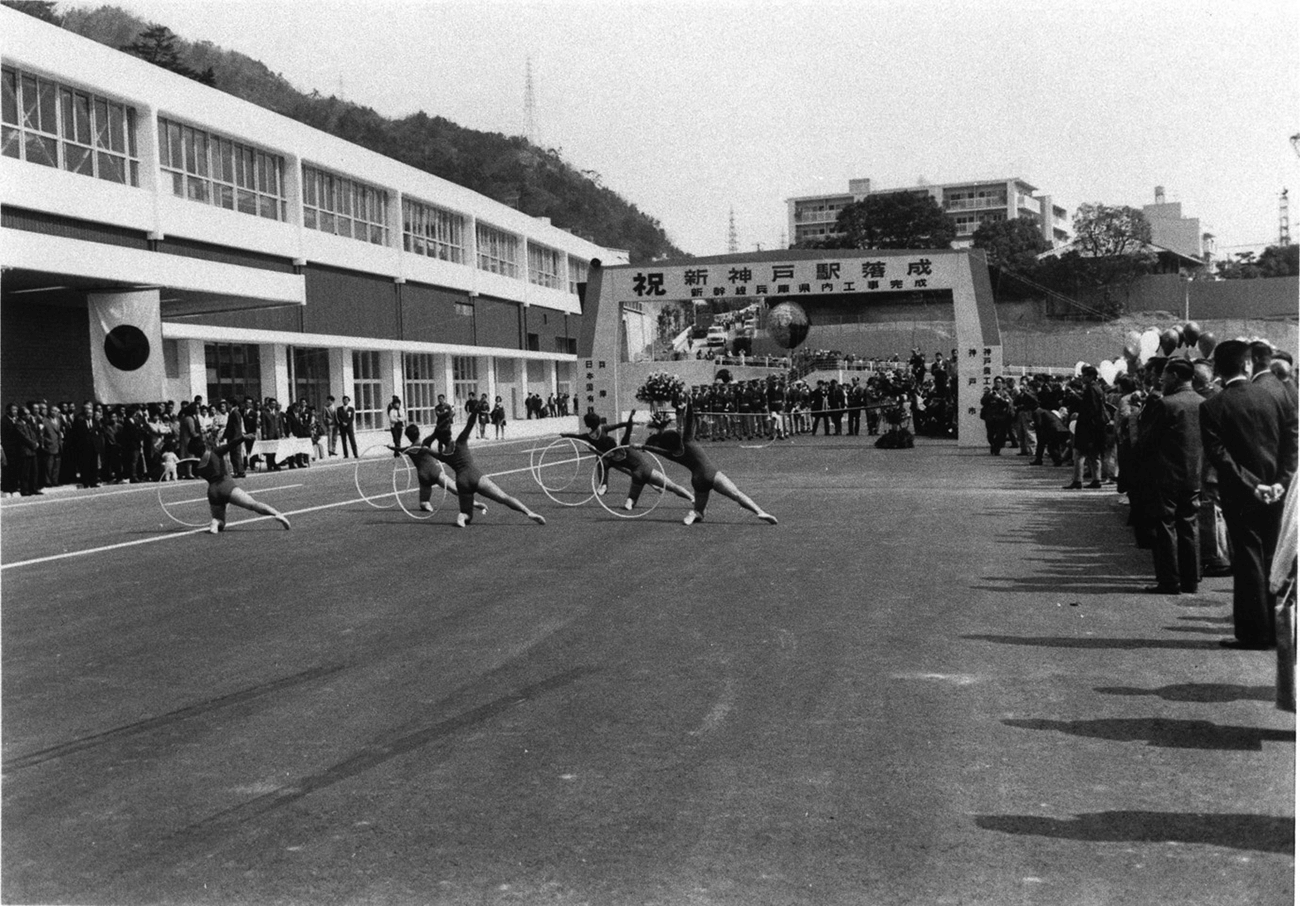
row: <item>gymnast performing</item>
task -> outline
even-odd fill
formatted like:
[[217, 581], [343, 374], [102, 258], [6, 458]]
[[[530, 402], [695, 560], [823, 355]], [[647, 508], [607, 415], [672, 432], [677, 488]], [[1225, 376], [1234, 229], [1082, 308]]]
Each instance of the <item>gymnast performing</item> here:
[[201, 436], [190, 439], [188, 451], [198, 462], [194, 473], [208, 482], [207, 496], [211, 514], [211, 522], [208, 533], [217, 534], [226, 528], [227, 504], [232, 504], [256, 513], [274, 518], [287, 530], [291, 528], [289, 519], [274, 508], [255, 499], [248, 493], [237, 486], [227, 471], [224, 457], [233, 445], [254, 439], [254, 435], [249, 434], [211, 447]]
[[[419, 489], [419, 509], [426, 512], [433, 512], [432, 491], [435, 486], [454, 492], [455, 486], [438, 463], [438, 458], [430, 448], [436, 438], [436, 432], [428, 437], [421, 444], [419, 425], [410, 422], [405, 429], [405, 435], [410, 444], [402, 448], [388, 444], [389, 449], [406, 454], [410, 459], [416, 471]], [[475, 500], [472, 506], [481, 513], [487, 513], [487, 505]]]
[[[622, 507], [629, 512], [634, 509], [646, 484], [669, 491], [693, 504], [695, 499], [691, 492], [667, 478], [642, 452], [631, 445], [631, 434], [636, 423], [634, 419], [636, 410], [632, 410], [627, 421], [607, 426], [593, 411], [584, 415], [583, 422], [589, 431], [582, 433], [560, 433], [560, 437], [583, 441], [589, 445], [600, 457], [597, 467], [600, 471], [598, 494], [604, 495], [607, 488], [608, 469], [613, 469], [628, 475], [631, 480], [628, 496]], [[625, 430], [621, 441], [616, 442], [610, 434], [621, 428]]]
[[455, 488], [460, 503], [456, 523], [458, 527], [464, 528], [472, 521], [475, 505], [475, 494], [479, 494], [513, 509], [539, 525], [546, 525], [545, 519], [515, 498], [506, 494], [489, 478], [483, 475], [474, 462], [469, 446], [469, 437], [478, 423], [477, 413], [472, 411], [467, 416], [465, 426], [454, 441], [450, 438], [450, 428], [441, 425], [432, 435], [431, 440], [438, 442], [443, 449], [436, 450], [420, 445], [406, 449], [406, 453], [423, 450], [455, 471]]
[[761, 520], [772, 525], [777, 524], [777, 519], [764, 511], [726, 476], [713, 465], [694, 435], [694, 418], [692, 402], [688, 399], [682, 419], [684, 428], [679, 432], [668, 428], [672, 417], [662, 413], [652, 418], [650, 425], [654, 433], [637, 447], [660, 455], [687, 468], [691, 474], [691, 486], [694, 491], [694, 506], [683, 521], [687, 526], [703, 520], [710, 494], [714, 490], [752, 512]]

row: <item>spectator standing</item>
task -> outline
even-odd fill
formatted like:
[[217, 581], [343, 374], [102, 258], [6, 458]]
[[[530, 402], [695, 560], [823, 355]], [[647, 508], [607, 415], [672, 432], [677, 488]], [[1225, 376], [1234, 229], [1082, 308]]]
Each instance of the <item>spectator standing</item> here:
[[1106, 425], [1108, 418], [1103, 392], [1098, 382], [1098, 372], [1095, 366], [1089, 364], [1083, 366], [1080, 377], [1082, 384], [1074, 436], [1074, 471], [1073, 480], [1065, 489], [1080, 489], [1084, 487], [1082, 481], [1086, 468], [1091, 469], [1092, 481], [1086, 486], [1090, 489], [1102, 488], [1101, 456], [1106, 440]]
[[1295, 474], [1297, 458], [1297, 407], [1265, 386], [1250, 383], [1251, 364], [1248, 345], [1242, 340], [1222, 341], [1214, 351], [1215, 368], [1223, 383], [1223, 391], [1200, 404], [1200, 423], [1205, 453], [1216, 469], [1223, 511], [1232, 545], [1234, 639], [1220, 642], [1226, 647], [1260, 649], [1277, 644], [1272, 595], [1268, 585], [1268, 575], [1281, 527], [1282, 499]]
[[393, 439], [394, 453], [394, 458], [400, 458], [403, 447], [403, 435], [405, 427], [405, 413], [400, 398], [395, 394], [386, 408], [389, 429]]
[[1143, 419], [1135, 452], [1152, 484], [1152, 526], [1154, 530], [1153, 558], [1156, 584], [1143, 590], [1149, 593], [1173, 595], [1196, 592], [1200, 576], [1198, 524], [1203, 463], [1199, 416], [1202, 399], [1192, 388], [1193, 365], [1185, 359], [1172, 359], [1167, 363], [1162, 376], [1163, 396], [1152, 403], [1150, 417]]
[[74, 461], [80, 484], [86, 488], [98, 487], [100, 482], [101, 466], [100, 457], [96, 449], [101, 427], [94, 415], [94, 405], [90, 400], [83, 404], [82, 411], [73, 421], [68, 434], [67, 455]]
[[1013, 404], [1015, 413], [1014, 432], [1015, 440], [1019, 447], [1019, 456], [1026, 456], [1036, 453], [1037, 443], [1035, 421], [1039, 403], [1031, 384], [1025, 379], [1013, 394]]
[[348, 449], [350, 443], [353, 458], [359, 458], [355, 433], [355, 420], [356, 416], [355, 409], [351, 404], [350, 397], [344, 395], [341, 404], [336, 411], [336, 422], [341, 442], [343, 459], [348, 457]]
[[61, 415], [57, 408], [43, 402], [39, 404], [40, 416], [37, 423], [40, 431], [40, 452], [41, 468], [40, 483], [42, 487], [59, 485], [61, 478], [61, 462], [63, 453], [64, 437]]
[[980, 414], [986, 425], [986, 435], [991, 455], [1000, 455], [1007, 442], [1014, 416], [1014, 407], [1011, 397], [1006, 390], [1003, 377], [998, 376], [993, 378], [992, 384], [984, 393], [981, 399]]
[[[259, 439], [269, 441], [278, 441], [284, 436], [283, 421], [278, 410], [278, 403], [273, 399], [268, 397], [264, 401], [262, 411], [259, 418]], [[284, 465], [278, 461], [278, 454], [274, 453], [263, 454], [267, 471], [280, 471]], [[293, 459], [288, 464], [293, 468]]]
[[19, 429], [20, 407], [14, 403], [8, 403], [0, 425], [0, 449], [4, 452], [5, 463], [0, 475], [0, 491], [5, 496], [12, 496], [20, 491], [21, 458], [23, 446]]
[[847, 431], [850, 436], [860, 436], [862, 409], [865, 399], [865, 391], [856, 375], [851, 381], [847, 394], [848, 416]]
[[[830, 383], [827, 397], [830, 413], [830, 424], [833, 425], [835, 435], [841, 435], [843, 430], [843, 418], [847, 403], [846, 395], [842, 386], [836, 379], [832, 379]], [[921, 372], [924, 373], [924, 361], [921, 365]]]
[[38, 484], [38, 460], [40, 448], [40, 433], [31, 408], [21, 407], [16, 424], [19, 441], [19, 482], [21, 496], [39, 495], [43, 493]]
[[335, 398], [331, 395], [326, 398], [325, 405], [320, 415], [323, 433], [328, 439], [328, 455], [332, 457], [337, 455], [337, 444], [338, 430]]
[[244, 437], [245, 433], [244, 416], [236, 400], [232, 398], [229, 403], [225, 425], [220, 440], [220, 445], [225, 447], [231, 464], [230, 474], [234, 477], [244, 477], [245, 473], [244, 454]]
[[491, 411], [491, 421], [494, 427], [494, 438], [501, 439], [505, 438], [506, 415], [501, 396], [495, 397], [495, 404]]

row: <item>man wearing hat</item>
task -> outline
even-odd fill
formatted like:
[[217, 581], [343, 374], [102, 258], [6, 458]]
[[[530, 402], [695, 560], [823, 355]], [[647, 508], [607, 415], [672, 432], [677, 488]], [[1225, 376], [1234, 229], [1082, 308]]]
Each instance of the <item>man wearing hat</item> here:
[[1266, 387], [1250, 383], [1251, 365], [1249, 343], [1243, 340], [1222, 341], [1214, 350], [1215, 368], [1223, 382], [1223, 391], [1201, 403], [1200, 425], [1205, 455], [1217, 471], [1221, 503], [1232, 546], [1234, 639], [1220, 641], [1226, 648], [1263, 649], [1276, 645], [1273, 600], [1267, 580], [1281, 527], [1282, 499], [1295, 474], [1297, 462], [1297, 410], [1294, 401], [1275, 394]]
[[1202, 399], [1192, 388], [1193, 366], [1187, 359], [1168, 360], [1162, 375], [1162, 396], [1153, 402], [1149, 411], [1144, 411], [1135, 451], [1136, 457], [1144, 463], [1144, 471], [1151, 481], [1151, 521], [1154, 532], [1153, 555], [1156, 584], [1143, 590], [1148, 593], [1166, 594], [1195, 593], [1199, 580], [1199, 530], [1198, 526], [1203, 460], [1199, 416]]

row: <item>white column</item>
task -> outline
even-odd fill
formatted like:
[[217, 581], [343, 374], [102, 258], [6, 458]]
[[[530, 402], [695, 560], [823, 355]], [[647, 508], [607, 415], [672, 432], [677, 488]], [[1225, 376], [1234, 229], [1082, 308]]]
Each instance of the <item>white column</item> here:
[[336, 404], [341, 404], [342, 395], [352, 396], [353, 376], [351, 350], [339, 348], [329, 348], [330, 394], [336, 397]]
[[177, 341], [181, 387], [187, 387], [186, 400], [192, 401], [196, 395], [203, 395], [205, 403], [211, 404], [211, 400], [207, 399], [207, 374], [204, 341], [195, 339]]
[[292, 399], [292, 392], [289, 381], [289, 368], [287, 346], [280, 344], [259, 344], [260, 370], [262, 376], [263, 396], [272, 396], [281, 403], [282, 408], [287, 408]]
[[385, 408], [394, 395], [402, 399], [403, 408], [408, 403], [404, 398], [404, 382], [402, 366], [402, 352], [395, 350], [391, 350], [384, 354], [386, 358], [386, 365], [383, 369], [384, 404]]

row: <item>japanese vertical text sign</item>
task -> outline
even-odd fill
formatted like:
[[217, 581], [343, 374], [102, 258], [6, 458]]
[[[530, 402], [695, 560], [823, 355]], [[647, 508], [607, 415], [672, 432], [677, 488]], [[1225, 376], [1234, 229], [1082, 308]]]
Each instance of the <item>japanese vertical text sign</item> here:
[[[825, 296], [861, 296], [866, 305], [872, 296], [930, 290], [951, 291], [956, 329], [959, 445], [977, 447], [986, 445], [978, 408], [986, 377], [1002, 373], [1002, 355], [1000, 335], [986, 264], [981, 254], [967, 250], [792, 250], [664, 262], [591, 269], [585, 297], [582, 336], [579, 346], [579, 366], [604, 362], [607, 369], [585, 368], [580, 413], [591, 409], [615, 421], [623, 404], [618, 378], [620, 310], [623, 303], [749, 297], [792, 299]], [[965, 354], [973, 347], [979, 354], [972, 359]]]

